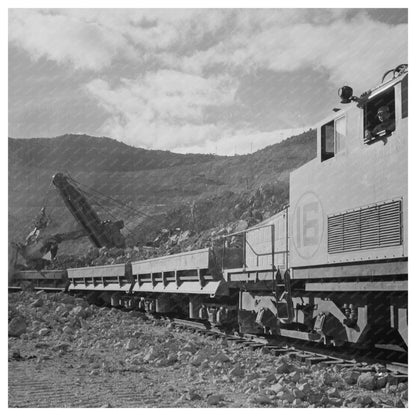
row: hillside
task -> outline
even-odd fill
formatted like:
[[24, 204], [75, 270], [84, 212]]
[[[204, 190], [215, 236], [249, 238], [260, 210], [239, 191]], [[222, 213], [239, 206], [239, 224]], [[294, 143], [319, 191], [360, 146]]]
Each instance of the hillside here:
[[68, 171], [84, 170], [98, 172], [118, 172], [137, 171], [182, 165], [200, 163], [213, 160], [221, 157], [210, 155], [196, 154], [188, 155], [176, 154], [168, 151], [150, 150], [129, 146], [121, 142], [105, 137], [95, 137], [84, 135], [69, 134], [53, 138], [9, 139], [9, 164], [23, 165], [31, 169], [35, 168]]
[[[29, 232], [33, 220], [42, 205], [46, 205], [51, 217], [51, 232], [63, 232], [77, 227], [51, 184], [52, 175], [58, 171], [66, 172], [83, 185], [85, 190], [111, 196], [112, 200], [92, 201], [102, 219], [115, 217], [124, 219], [128, 229], [144, 240], [153, 235], [161, 228], [193, 228], [201, 230], [239, 219], [253, 209], [260, 211], [261, 217], [271, 215], [288, 202], [288, 184], [290, 171], [304, 164], [314, 156], [316, 151], [316, 132], [311, 130], [248, 155], [230, 157], [194, 154], [177, 154], [170, 152], [138, 149], [108, 138], [99, 138], [83, 135], [67, 135], [52, 139], [9, 139], [9, 239], [20, 240]], [[113, 200], [121, 201], [130, 208], [121, 209]], [[193, 216], [189, 215], [193, 206]]]

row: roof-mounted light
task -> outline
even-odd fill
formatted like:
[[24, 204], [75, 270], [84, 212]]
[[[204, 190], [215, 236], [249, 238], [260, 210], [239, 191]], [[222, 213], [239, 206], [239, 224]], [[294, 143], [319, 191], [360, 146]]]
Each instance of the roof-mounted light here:
[[351, 87], [347, 86], [343, 86], [338, 90], [338, 94], [341, 99], [341, 103], [344, 104], [348, 104], [356, 98], [356, 97], [353, 96], [353, 90]]

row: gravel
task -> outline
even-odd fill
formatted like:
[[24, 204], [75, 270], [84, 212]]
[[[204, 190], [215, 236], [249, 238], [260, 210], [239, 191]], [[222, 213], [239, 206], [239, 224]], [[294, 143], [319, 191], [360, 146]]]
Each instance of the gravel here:
[[287, 356], [274, 356], [220, 339], [216, 340], [180, 329], [169, 327], [165, 323], [136, 311], [123, 311], [116, 309], [100, 308], [65, 293], [22, 292], [9, 294], [9, 407], [214, 407], [407, 407], [408, 383], [396, 383], [380, 365], [373, 371], [363, 371], [359, 368], [326, 367], [318, 364], [308, 367], [292, 360]]

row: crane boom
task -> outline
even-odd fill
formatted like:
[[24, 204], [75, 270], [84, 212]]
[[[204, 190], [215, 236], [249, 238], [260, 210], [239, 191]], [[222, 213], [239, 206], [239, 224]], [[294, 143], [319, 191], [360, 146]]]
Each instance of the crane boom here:
[[91, 241], [97, 248], [104, 247], [110, 248], [115, 247], [121, 248], [125, 247], [125, 240], [120, 231], [124, 226], [123, 221], [101, 221], [97, 214], [84, 195], [83, 191], [68, 180], [69, 178], [62, 173], [58, 173], [54, 175], [52, 182], [58, 190], [65, 204], [73, 216], [84, 230]]

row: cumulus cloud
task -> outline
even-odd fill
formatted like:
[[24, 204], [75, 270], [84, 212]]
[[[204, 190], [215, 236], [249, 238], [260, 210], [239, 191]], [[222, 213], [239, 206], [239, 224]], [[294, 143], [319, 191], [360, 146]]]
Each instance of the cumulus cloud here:
[[215, 123], [207, 122], [204, 116], [206, 107], [218, 107], [225, 108], [234, 103], [237, 85], [230, 77], [220, 76], [208, 78], [167, 70], [161, 70], [133, 80], [124, 79], [119, 86], [113, 86], [101, 79], [95, 79], [86, 86], [87, 90], [110, 115], [101, 128], [101, 134], [119, 138], [132, 145], [155, 149], [166, 149], [178, 152], [197, 152], [227, 154], [247, 153], [280, 141], [289, 136], [304, 131], [306, 128], [278, 130], [267, 132], [260, 132], [249, 128], [243, 129], [235, 129], [224, 123]]
[[[387, 69], [407, 61], [407, 24], [391, 25], [373, 21], [364, 13], [346, 21], [341, 11], [333, 17], [332, 22], [314, 23], [312, 18], [308, 21], [303, 13], [296, 14], [293, 10], [283, 14], [285, 20], [280, 16], [266, 18], [264, 25], [248, 24], [248, 17], [227, 40], [217, 44], [205, 51], [199, 51], [192, 55], [177, 60], [177, 65], [186, 71], [199, 72], [216, 64], [236, 68], [247, 72], [262, 68], [277, 71], [292, 71], [304, 68], [327, 72], [332, 84], [337, 85], [348, 80], [360, 88], [364, 88]], [[253, 14], [252, 18], [255, 22], [259, 14]]]
[[132, 144], [156, 148], [163, 148], [174, 149], [180, 144], [200, 143], [206, 140], [214, 140], [219, 137], [219, 128], [205, 121], [204, 113], [207, 107], [214, 106], [227, 106], [232, 104], [238, 84], [232, 79], [226, 76], [218, 76], [206, 78], [170, 70], [162, 70], [147, 74], [134, 80], [123, 79], [119, 86], [111, 87], [108, 82], [101, 79], [95, 79], [86, 86], [87, 91], [95, 97], [100, 105], [107, 110], [111, 116], [103, 126], [103, 133], [122, 138]]
[[109, 27], [104, 27], [95, 21], [84, 21], [72, 16], [34, 9], [14, 9], [9, 12], [9, 40], [13, 43], [28, 51], [32, 58], [36, 60], [42, 57], [61, 63], [69, 63], [76, 69], [83, 69], [98, 70], [108, 65], [121, 53], [126, 56], [134, 57], [134, 51], [121, 33]]
[[108, 67], [120, 56], [130, 59], [132, 63], [139, 60], [140, 53], [149, 52], [155, 53], [176, 50], [182, 54], [189, 48], [196, 49], [208, 34], [213, 34], [221, 28], [225, 15], [219, 10], [205, 11], [194, 9], [55, 9], [50, 10], [36, 9], [11, 9], [9, 13], [9, 40], [27, 51], [33, 59], [45, 57], [60, 64], [70, 63], [76, 69], [98, 70]]
[[[407, 24], [390, 25], [373, 19], [364, 11], [344, 9], [184, 9], [61, 9], [57, 10], [15, 9], [9, 11], [9, 39], [12, 44], [26, 50], [35, 61], [42, 57], [77, 70], [95, 71], [83, 90], [109, 114], [99, 133], [123, 140], [133, 145], [182, 151], [195, 150], [232, 154], [236, 146], [248, 150], [255, 143], [253, 150], [291, 135], [294, 130], [262, 131], [261, 119], [248, 121], [246, 127], [233, 125], [224, 118], [209, 118], [210, 110], [215, 109], [217, 115], [239, 105], [237, 91], [244, 78], [257, 71], [288, 72], [306, 70], [311, 74], [311, 88], [313, 89], [313, 74], [321, 74], [334, 86], [350, 83], [357, 93], [374, 85], [385, 70], [407, 61]], [[121, 62], [137, 71], [122, 78], [111, 68]], [[281, 114], [288, 110], [282, 106]]]
[[209, 10], [187, 9], [126, 9], [110, 10], [101, 9], [35, 10], [15, 9], [10, 11], [9, 24], [9, 39], [28, 51], [35, 60], [42, 56], [60, 63], [70, 62], [75, 68], [98, 70], [108, 66], [121, 55], [131, 60], [132, 65], [138, 61], [141, 53], [149, 54], [167, 68], [202, 74], [216, 66], [229, 70], [250, 71], [261, 68], [277, 71], [288, 71], [306, 67], [327, 72], [331, 80], [337, 85], [345, 79], [364, 83], [387, 68], [407, 59], [407, 24], [390, 25], [371, 19], [363, 10], [350, 17], [351, 9], [213, 9]]

